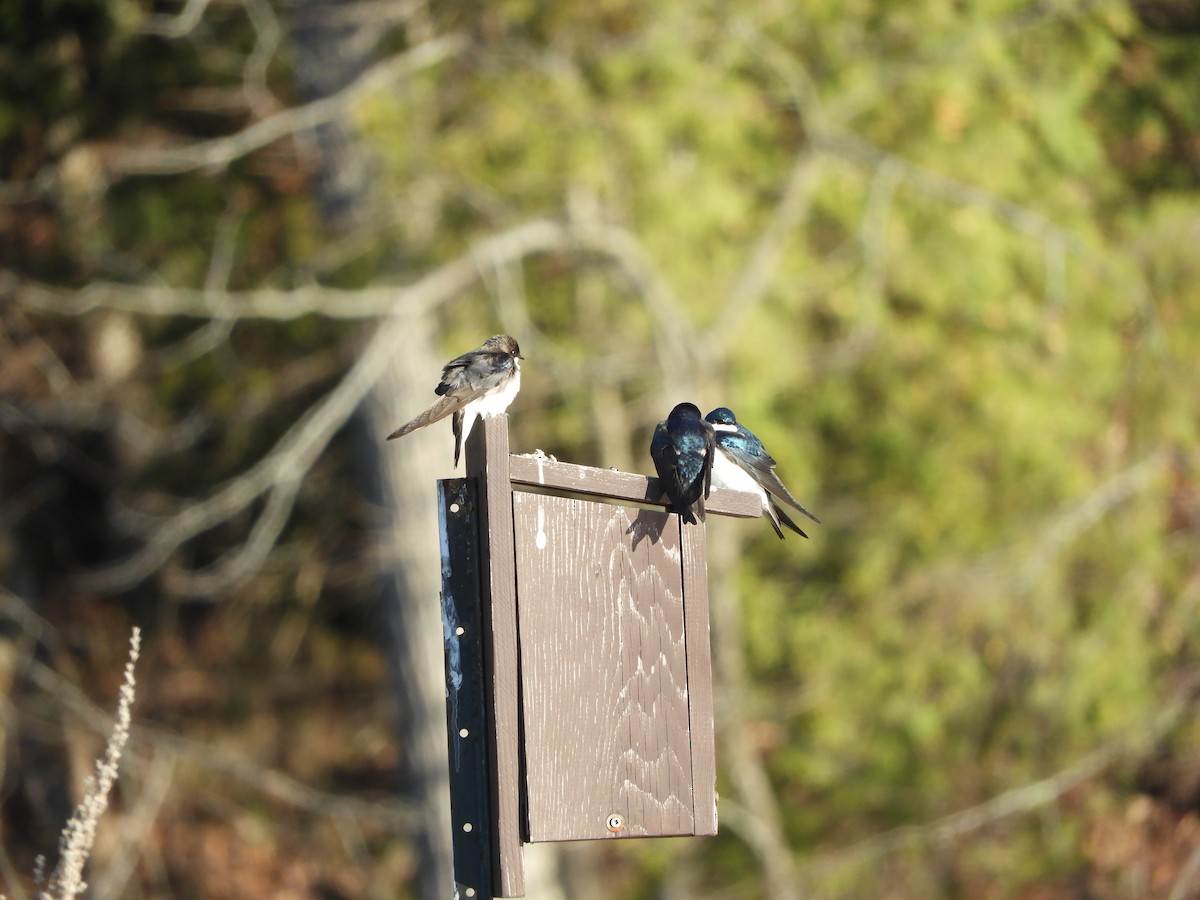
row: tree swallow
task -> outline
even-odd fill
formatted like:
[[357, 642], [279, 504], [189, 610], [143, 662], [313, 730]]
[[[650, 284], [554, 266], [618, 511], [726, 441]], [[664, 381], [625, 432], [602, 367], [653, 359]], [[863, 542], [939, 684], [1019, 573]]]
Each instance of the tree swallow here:
[[697, 522], [693, 509], [698, 510], [701, 521], [705, 518], [704, 499], [709, 495], [715, 448], [713, 427], [701, 418], [700, 409], [691, 403], [681, 403], [674, 407], [667, 419], [657, 424], [652, 438], [650, 450], [660, 482], [674, 509], [685, 522], [693, 524]]
[[780, 522], [806, 539], [808, 535], [796, 525], [775, 501], [780, 500], [819, 523], [819, 519], [798, 503], [774, 472], [776, 464], [757, 437], [737, 421], [733, 412], [729, 408], [721, 407], [711, 411], [705, 418], [714, 430], [717, 451], [713, 463], [713, 481], [721, 487], [753, 493], [760, 496], [763, 509], [781, 540], [784, 536]]
[[503, 414], [521, 389], [519, 360], [523, 359], [515, 339], [507, 335], [495, 335], [479, 347], [452, 360], [444, 367], [440, 382], [434, 392], [441, 398], [418, 416], [388, 435], [387, 440], [400, 437], [452, 414], [452, 427], [455, 439], [454, 466], [458, 465], [462, 446], [468, 437], [477, 418]]

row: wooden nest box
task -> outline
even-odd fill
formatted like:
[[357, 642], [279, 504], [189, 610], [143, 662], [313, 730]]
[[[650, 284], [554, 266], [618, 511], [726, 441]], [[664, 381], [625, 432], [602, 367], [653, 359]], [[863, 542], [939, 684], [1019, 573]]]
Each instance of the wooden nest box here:
[[[506, 415], [477, 421], [466, 446], [467, 478], [438, 481], [455, 879], [462, 897], [520, 897], [525, 889], [520, 845], [527, 842], [715, 834], [717, 830], [713, 709], [705, 530], [665, 511], [657, 478], [558, 462], [542, 455], [510, 455]], [[708, 513], [750, 517], [762, 513], [757, 497], [715, 490], [707, 503]]]

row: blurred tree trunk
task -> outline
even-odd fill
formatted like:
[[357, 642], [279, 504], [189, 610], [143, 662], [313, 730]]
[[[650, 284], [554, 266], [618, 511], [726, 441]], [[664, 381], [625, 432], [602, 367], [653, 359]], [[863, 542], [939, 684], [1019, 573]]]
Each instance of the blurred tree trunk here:
[[[367, 13], [364, 0], [296, 0], [287, 7], [294, 60], [294, 74], [300, 99], [309, 102], [330, 96], [348, 85], [369, 66], [376, 56], [377, 41], [385, 32]], [[351, 125], [339, 119], [316, 127], [308, 137], [321, 162], [313, 180], [313, 191], [327, 231], [336, 234], [348, 231], [368, 218], [370, 210], [369, 183], [373, 166], [370, 154], [358, 139]]]
[[381, 603], [402, 739], [401, 790], [426, 811], [418, 837], [417, 895], [424, 898], [453, 897], [451, 832], [445, 726], [445, 697], [440, 614], [440, 567], [434, 481], [447, 473], [445, 464], [451, 457], [450, 435], [445, 433], [444, 459], [438, 461], [438, 442], [416, 439], [385, 445], [382, 439], [403, 420], [400, 410], [411, 412], [424, 405], [440, 367], [434, 349], [432, 322], [415, 317], [387, 372], [375, 387], [363, 417], [364, 478], [374, 483], [368, 487], [382, 519], [379, 529], [385, 573]]
[[[380, 613], [397, 703], [401, 791], [425, 811], [416, 837], [417, 853], [416, 895], [423, 898], [451, 898], [453, 892], [440, 609], [440, 575], [434, 481], [443, 472], [430, 441], [411, 440], [402, 445], [383, 445], [383, 437], [396, 427], [402, 410], [410, 413], [425, 403], [440, 370], [431, 321], [414, 317], [402, 348], [397, 346], [392, 365], [374, 389], [357, 428], [364, 485], [380, 514], [379, 531], [384, 549]], [[296, 76], [305, 102], [330, 95], [348, 84], [374, 60], [378, 38], [387, 32], [360, 0], [297, 0], [289, 9]], [[317, 129], [312, 136], [322, 161], [314, 187], [327, 232], [343, 235], [373, 218], [370, 184], [374, 160], [347, 123], [337, 121]]]

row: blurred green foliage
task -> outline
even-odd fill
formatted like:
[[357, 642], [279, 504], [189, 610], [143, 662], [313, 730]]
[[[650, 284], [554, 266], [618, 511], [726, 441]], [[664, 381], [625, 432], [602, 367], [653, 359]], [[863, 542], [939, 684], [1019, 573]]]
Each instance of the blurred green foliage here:
[[[1136, 754], [1068, 798], [955, 835], [869, 856], [878, 834], [925, 823], [1066, 769], [1092, 751], [1126, 742], [1194, 766], [1195, 740], [1153, 733], [1162, 711], [1200, 672], [1200, 444], [1200, 34], [1148, 26], [1127, 2], [710, 3], [599, 3], [442, 4], [430, 14], [439, 31], [470, 30], [470, 52], [355, 105], [353, 118], [380, 158], [377, 201], [400, 213], [370, 249], [317, 273], [328, 281], [362, 284], [380, 270], [415, 278], [493, 231], [533, 218], [590, 215], [628, 230], [681, 303], [684, 333], [715, 352], [694, 377], [707, 406], [731, 405], [775, 454], [783, 477], [824, 522], [809, 541], [778, 542], [762, 523], [716, 524], [750, 532], [736, 575], [753, 695], [745, 699], [806, 885], [821, 896], [1127, 896], [1134, 890], [1098, 858], [1093, 836], [1143, 788]], [[624, 428], [625, 452], [645, 471], [648, 428], [677, 396], [643, 300], [601, 265], [538, 258], [512, 274], [533, 334], [515, 442], [606, 466], [599, 430]], [[326, 248], [298, 175], [250, 158], [223, 176], [129, 180], [107, 193], [107, 253], [76, 265], [78, 282], [136, 266], [176, 285], [202, 284], [220, 217], [241, 214], [232, 286], [288, 285]], [[78, 39], [85, 52], [27, 96], [5, 89], [0, 137], [8, 178], [32, 174], [30, 133], [45, 137], [44, 159], [61, 156], [50, 135], [103, 133], [190, 82], [234, 79], [237, 67], [192, 52], [171, 56], [118, 15]], [[197, 403], [223, 417], [271, 382], [280, 361], [345, 336], [304, 319], [285, 326], [238, 326], [226, 356], [205, 356], [158, 379], [153, 401], [172, 416]], [[776, 271], [733, 329], [710, 335], [799, 163], [817, 172], [807, 211], [786, 233]], [[751, 857], [729, 829], [693, 861], [717, 896], [764, 896]], [[443, 314], [447, 348], [461, 348], [511, 320], [493, 272], [480, 290]], [[257, 433], [221, 446], [200, 484], [230, 475], [270, 444], [308, 393], [302, 390]], [[645, 848], [638, 896], [649, 896], [668, 869], [658, 848]], [[234, 55], [251, 47], [244, 21], [213, 22]], [[6, 50], [6, 70], [26, 53], [41, 67], [52, 41]], [[601, 417], [598, 391], [611, 390], [626, 422]], [[21, 244], [24, 271], [44, 275], [42, 250]], [[193, 137], [229, 122], [180, 116]], [[93, 95], [121, 114], [100, 122]], [[5, 20], [29, 6], [3, 0]]]
[[[482, 193], [503, 218], [557, 211], [579, 189], [636, 234], [686, 305], [689, 329], [708, 327], [771, 217], [793, 159], [816, 144], [822, 170], [808, 219], [792, 234], [767, 294], [732, 335], [709, 383], [753, 425], [826, 523], [808, 546], [780, 545], [763, 529], [739, 566], [756, 716], [775, 727], [766, 753], [796, 850], [851, 843], [890, 828], [927, 821], [1064, 768], [1104, 744], [1146, 734], [1180, 677], [1194, 677], [1197, 630], [1177, 607], [1180, 588], [1197, 577], [1196, 514], [1177, 515], [1197, 476], [1197, 280], [1153, 273], [1193, 265], [1197, 223], [1195, 90], [1200, 81], [1200, 41], [1149, 31], [1124, 3], [1034, 7], [1004, 1], [955, 9], [934, 3], [874, 6], [663, 4], [575, 17], [504, 7], [501, 39], [475, 73], [443, 78], [428, 102], [454, 112], [428, 143], [447, 184]], [[1060, 811], [1051, 831], [1037, 817], [932, 849], [924, 882], [906, 867], [904, 895], [1017, 893], [1037, 883], [1087, 883], [1089, 806]], [[368, 130], [402, 182], [411, 140], [384, 116], [367, 116]], [[537, 284], [535, 302], [551, 339], [571, 340], [572, 322], [555, 315], [560, 286]], [[885, 893], [895, 874], [887, 865], [824, 889], [867, 897]], [[843, 153], [825, 140], [847, 132], [883, 153]], [[725, 856], [710, 857], [713, 879], [738, 883]]]

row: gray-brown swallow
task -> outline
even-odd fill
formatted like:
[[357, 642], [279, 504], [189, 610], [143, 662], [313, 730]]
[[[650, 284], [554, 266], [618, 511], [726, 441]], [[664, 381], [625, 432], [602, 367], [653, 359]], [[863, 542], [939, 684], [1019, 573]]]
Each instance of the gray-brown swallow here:
[[458, 465], [462, 447], [478, 417], [503, 414], [521, 389], [519, 360], [523, 359], [517, 341], [509, 335], [497, 335], [490, 338], [479, 347], [452, 360], [445, 366], [435, 392], [440, 397], [432, 406], [388, 436], [387, 440], [395, 439], [451, 415], [455, 442], [454, 465]]

